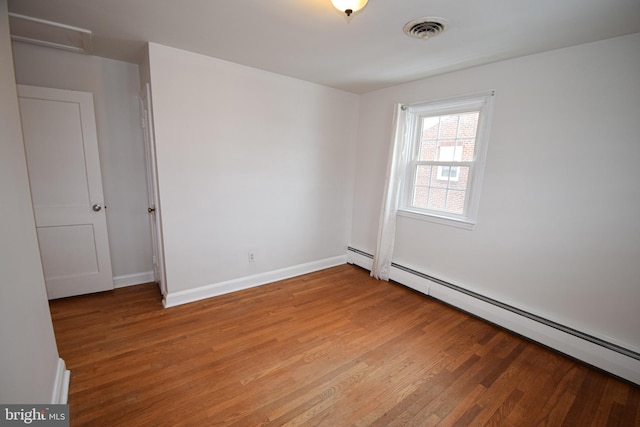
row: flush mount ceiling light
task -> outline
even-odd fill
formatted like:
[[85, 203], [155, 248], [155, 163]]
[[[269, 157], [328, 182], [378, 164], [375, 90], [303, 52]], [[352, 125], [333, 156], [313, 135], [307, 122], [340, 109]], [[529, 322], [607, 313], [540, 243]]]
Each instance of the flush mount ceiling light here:
[[441, 18], [435, 17], [427, 17], [414, 20], [407, 23], [403, 28], [403, 30], [409, 37], [423, 39], [427, 39], [435, 36], [444, 31], [447, 27], [447, 21]]
[[347, 17], [349, 17], [353, 14], [361, 10], [365, 7], [369, 0], [331, 0], [331, 2], [336, 9], [346, 14]]

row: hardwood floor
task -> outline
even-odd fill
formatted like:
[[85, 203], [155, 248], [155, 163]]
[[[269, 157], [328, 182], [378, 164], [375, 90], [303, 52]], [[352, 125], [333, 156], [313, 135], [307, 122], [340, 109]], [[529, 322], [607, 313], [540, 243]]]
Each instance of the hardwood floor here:
[[155, 284], [119, 289], [105, 293], [53, 301], [50, 305], [60, 354], [71, 371], [69, 403], [72, 426], [254, 426], [315, 425], [332, 426], [470, 426], [640, 426], [640, 388], [569, 359], [403, 287], [371, 279], [367, 272], [349, 264], [304, 276], [164, 310]]

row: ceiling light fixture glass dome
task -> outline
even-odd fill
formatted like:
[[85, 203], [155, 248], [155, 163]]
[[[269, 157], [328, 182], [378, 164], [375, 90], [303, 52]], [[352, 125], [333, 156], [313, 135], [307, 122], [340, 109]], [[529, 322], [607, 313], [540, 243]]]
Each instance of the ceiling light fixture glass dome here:
[[353, 14], [363, 9], [367, 4], [369, 0], [331, 0], [331, 2], [336, 9], [344, 13], [349, 17]]

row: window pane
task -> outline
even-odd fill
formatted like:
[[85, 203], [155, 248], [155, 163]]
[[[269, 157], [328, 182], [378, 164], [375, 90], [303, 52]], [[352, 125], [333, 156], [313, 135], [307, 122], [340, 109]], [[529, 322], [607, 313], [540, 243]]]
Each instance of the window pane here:
[[462, 157], [462, 147], [456, 147], [456, 140], [439, 140], [438, 155], [437, 160], [442, 161], [460, 161]]
[[470, 113], [460, 114], [459, 117], [460, 117], [458, 133], [458, 138], [471, 138], [475, 139], [476, 135], [479, 115], [479, 112], [472, 112]]
[[443, 188], [432, 188], [430, 192], [429, 191], [429, 196], [427, 205], [427, 209], [437, 210], [444, 211], [445, 209], [446, 198], [447, 192], [446, 188], [442, 189]]
[[460, 161], [473, 161], [474, 159], [475, 143], [475, 139], [463, 139], [458, 141], [463, 145], [457, 149], [461, 150], [461, 156]]
[[423, 119], [422, 130], [422, 139], [438, 139], [440, 116], [436, 116], [434, 117], [427, 117]]
[[414, 187], [412, 206], [417, 208], [426, 209], [428, 205], [429, 187], [421, 186]]
[[464, 214], [464, 210], [469, 179], [470, 168], [466, 166], [438, 166], [418, 165], [416, 171], [416, 176], [413, 191], [413, 197], [411, 206], [418, 208], [457, 214]]
[[415, 186], [429, 186], [431, 181], [432, 166], [419, 165], [417, 167], [415, 181]]
[[437, 159], [438, 141], [437, 139], [429, 139], [427, 140], [422, 140], [420, 148], [419, 160], [424, 161], [431, 161]]
[[[427, 117], [423, 118], [422, 123], [419, 157], [418, 159], [422, 161], [432, 161], [436, 160], [447, 161], [474, 161], [475, 141], [477, 130], [479, 115], [479, 111], [474, 112]], [[449, 151], [441, 151], [446, 147], [451, 147]]]
[[470, 168], [465, 166], [455, 166], [457, 167], [452, 167], [457, 175], [454, 177], [453, 172], [451, 172], [451, 176], [449, 180], [448, 185], [450, 189], [461, 190], [466, 190], [468, 186], [469, 178]]
[[442, 166], [439, 171], [438, 174], [439, 179], [448, 180], [453, 180], [457, 181], [458, 175], [458, 167], [454, 166]]
[[438, 138], [456, 138], [457, 134], [459, 118], [460, 115], [447, 115], [443, 116], [440, 116], [440, 125]]
[[446, 211], [449, 212], [459, 214], [463, 214], [464, 210], [466, 191], [449, 190], [447, 196]]
[[432, 167], [431, 180], [431, 185], [435, 188], [442, 188], [446, 189], [448, 185], [448, 180], [446, 177], [442, 178], [440, 174], [442, 167]]

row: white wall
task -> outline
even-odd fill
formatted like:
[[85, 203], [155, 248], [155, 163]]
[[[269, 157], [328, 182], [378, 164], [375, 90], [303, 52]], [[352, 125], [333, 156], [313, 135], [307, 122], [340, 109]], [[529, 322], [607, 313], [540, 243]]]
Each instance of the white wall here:
[[[172, 293], [285, 268], [345, 254], [349, 230], [358, 103], [356, 95], [208, 57], [154, 44], [150, 44], [150, 66], [168, 290]], [[248, 263], [248, 251], [255, 251], [256, 262]]]
[[640, 261], [640, 41], [638, 34], [472, 68], [362, 95], [361, 99], [351, 246], [372, 254], [374, 250], [390, 136], [393, 103], [414, 102], [491, 89], [496, 89], [495, 110], [477, 226], [473, 232], [403, 217], [398, 220], [395, 262], [638, 352], [640, 348]]
[[148, 220], [144, 151], [142, 132], [140, 124], [139, 97], [140, 85], [137, 65], [114, 60], [14, 42], [13, 47], [17, 83], [23, 84], [92, 92], [94, 99], [103, 185], [107, 207], [106, 214], [110, 245], [113, 273], [116, 278], [153, 271], [149, 218]]
[[58, 365], [58, 354], [51, 321], [40, 260], [29, 188], [17, 99], [8, 26], [7, 0], [0, 0], [0, 219], [0, 318], [0, 403], [50, 403], [55, 384]]

